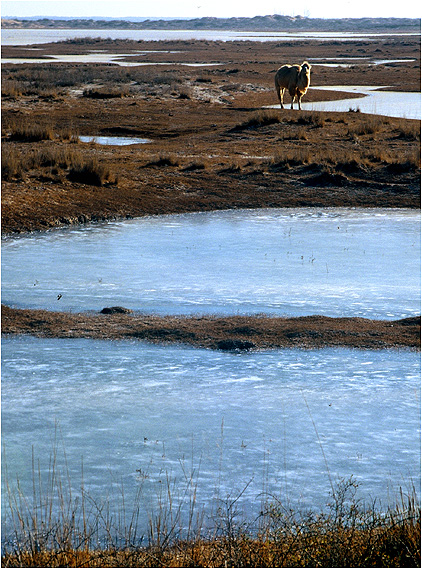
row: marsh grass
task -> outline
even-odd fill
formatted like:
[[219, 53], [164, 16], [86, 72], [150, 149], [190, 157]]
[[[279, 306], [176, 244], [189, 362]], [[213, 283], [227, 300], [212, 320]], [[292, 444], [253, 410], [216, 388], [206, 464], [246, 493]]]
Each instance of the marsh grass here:
[[32, 494], [26, 495], [19, 480], [12, 484], [8, 477], [7, 467], [3, 466], [4, 481], [3, 502], [3, 567], [57, 567], [61, 566], [108, 567], [301, 567], [420, 567], [420, 508], [414, 488], [407, 494], [401, 492], [396, 506], [385, 511], [377, 507], [375, 501], [368, 506], [357, 497], [358, 484], [351, 478], [333, 484], [326, 507], [319, 511], [304, 510], [267, 491], [265, 467], [263, 473], [262, 495], [255, 497], [261, 509], [257, 517], [246, 518], [239, 504], [249, 487], [250, 481], [240, 489], [226, 494], [217, 487], [215, 507], [206, 514], [198, 499], [200, 462], [179, 460], [183, 476], [178, 479], [169, 472], [161, 472], [161, 484], [153, 508], [145, 505], [143, 480], [129, 503], [123, 484], [116, 481], [99, 497], [91, 493], [85, 482], [82, 464], [79, 485], [71, 480], [65, 452], [60, 457], [56, 441], [46, 470], [32, 453]]
[[49, 126], [24, 122], [23, 121], [16, 124], [13, 129], [9, 136], [9, 140], [13, 141], [26, 142], [36, 142], [48, 140], [52, 140], [55, 138], [52, 126]]
[[23, 178], [26, 173], [37, 171], [37, 176], [46, 168], [49, 174], [67, 176], [70, 181], [92, 185], [101, 186], [107, 183], [116, 184], [119, 180], [110, 167], [101, 163], [96, 156], [87, 156], [80, 151], [64, 146], [54, 146], [31, 150], [30, 152], [24, 152], [13, 146], [2, 145], [2, 180], [7, 181]]
[[266, 110], [261, 110], [254, 113], [251, 118], [244, 122], [236, 126], [232, 130], [234, 131], [241, 130], [258, 128], [274, 124], [278, 124], [282, 122], [282, 117], [278, 111]]
[[73, 157], [72, 164], [69, 170], [68, 177], [70, 181], [97, 186], [102, 186], [107, 183], [116, 184], [118, 180], [117, 177], [108, 166], [101, 163], [96, 156], [88, 158], [85, 158], [82, 154], [78, 154], [77, 158]]
[[164, 167], [166, 166], [179, 167], [181, 164], [180, 160], [176, 154], [169, 153], [165, 153], [158, 156], [149, 161], [145, 166], [148, 167]]

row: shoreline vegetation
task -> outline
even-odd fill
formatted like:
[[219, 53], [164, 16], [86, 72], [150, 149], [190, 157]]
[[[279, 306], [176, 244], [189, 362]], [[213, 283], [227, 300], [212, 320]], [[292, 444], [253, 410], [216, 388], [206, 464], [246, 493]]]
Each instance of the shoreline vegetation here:
[[28, 334], [39, 337], [48, 338], [134, 339], [163, 344], [174, 343], [226, 351], [242, 351], [284, 348], [295, 348], [349, 347], [365, 349], [405, 348], [420, 349], [421, 316], [391, 321], [356, 318], [333, 318], [322, 316], [308, 316], [293, 318], [282, 318], [266, 316], [229, 316], [225, 317], [209, 316], [188, 317], [184, 316], [155, 316], [139, 314], [131, 314], [130, 310], [120, 307], [106, 307], [99, 314], [55, 312], [43, 310], [17, 309], [2, 305], [2, 333], [10, 335]]
[[[111, 489], [99, 498], [92, 493], [82, 480], [80, 488], [73, 488], [66, 467], [60, 468], [56, 450], [50, 460], [48, 485], [42, 485], [39, 465], [32, 464], [33, 498], [25, 497], [19, 488], [7, 481], [3, 497], [12, 533], [3, 536], [2, 567], [371, 567], [420, 567], [420, 506], [413, 486], [407, 493], [401, 489], [395, 505], [384, 510], [374, 501], [368, 505], [357, 496], [359, 484], [352, 477], [333, 483], [325, 506], [319, 511], [305, 509], [264, 491], [257, 498], [260, 513], [252, 519], [246, 519], [239, 502], [248, 485], [232, 494], [216, 498], [215, 508], [207, 516], [200, 508], [197, 468], [186, 471], [182, 496], [176, 495], [175, 480], [168, 474], [158, 498], [159, 506], [154, 512], [143, 504], [142, 484], [133, 502], [126, 499], [122, 486], [118, 491], [117, 503], [111, 501], [116, 491]], [[146, 529], [142, 529], [141, 519], [149, 519]]]

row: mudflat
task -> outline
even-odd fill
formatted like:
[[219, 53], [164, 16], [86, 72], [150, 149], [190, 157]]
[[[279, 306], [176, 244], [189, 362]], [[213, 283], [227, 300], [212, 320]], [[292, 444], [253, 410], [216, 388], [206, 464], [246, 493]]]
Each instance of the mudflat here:
[[[420, 121], [350, 112], [323, 112], [290, 110], [290, 96], [285, 96], [286, 110], [265, 108], [277, 104], [273, 76], [280, 65], [311, 60], [311, 88], [302, 100], [308, 102], [352, 97], [339, 91], [317, 90], [320, 85], [369, 85], [396, 91], [420, 91], [420, 38], [416, 36], [387, 36], [365, 41], [285, 41], [281, 42], [141, 41], [86, 39], [17, 48], [12, 46], [3, 48], [2, 57], [43, 58], [47, 63], [2, 66], [2, 235], [7, 235], [112, 219], [148, 215], [241, 208], [286, 207], [420, 207]], [[163, 342], [177, 342], [222, 349], [249, 349], [288, 346], [315, 347], [341, 345], [371, 348], [420, 345], [420, 320], [374, 321], [357, 318], [328, 318], [321, 316], [289, 319], [262, 317], [200, 318], [163, 318], [133, 314], [89, 315], [3, 308], [3, 332], [11, 334], [29, 333], [42, 336], [114, 338], [130, 337]], [[122, 60], [147, 64], [124, 67], [116, 64], [50, 63], [51, 55], [86, 54], [96, 51], [119, 55]], [[81, 136], [146, 137], [150, 142], [124, 146], [79, 142]], [[316, 64], [338, 62], [337, 68]]]

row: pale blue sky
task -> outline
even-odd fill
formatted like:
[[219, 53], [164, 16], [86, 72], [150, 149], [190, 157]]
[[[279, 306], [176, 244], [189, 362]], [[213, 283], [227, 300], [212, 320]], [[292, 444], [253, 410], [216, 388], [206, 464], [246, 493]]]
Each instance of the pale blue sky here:
[[289, 3], [272, 0], [205, 0], [125, 0], [118, 1], [99, 0], [1, 0], [1, 17], [18, 16], [40, 16], [97, 17], [199, 17], [208, 16], [221, 17], [267, 15], [265, 14], [299, 15], [311, 17], [333, 18], [352, 17], [421, 17], [421, 9], [419, 0], [319, 0], [298, 0]]

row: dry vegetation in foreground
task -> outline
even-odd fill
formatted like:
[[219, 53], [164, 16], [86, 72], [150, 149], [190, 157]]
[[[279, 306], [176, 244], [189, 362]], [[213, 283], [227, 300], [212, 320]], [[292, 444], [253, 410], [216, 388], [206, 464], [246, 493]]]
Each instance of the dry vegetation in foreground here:
[[103, 492], [101, 498], [97, 498], [84, 486], [83, 475], [80, 489], [73, 488], [66, 467], [60, 468], [56, 449], [51, 457], [45, 480], [34, 457], [32, 467], [32, 496], [24, 495], [18, 482], [14, 484], [6, 478], [3, 500], [3, 516], [7, 521], [9, 534], [2, 533], [2, 567], [371, 567], [420, 567], [420, 508], [414, 488], [407, 494], [402, 493], [396, 506], [383, 511], [373, 503], [369, 506], [357, 498], [358, 484], [351, 478], [334, 484], [326, 507], [320, 511], [304, 510], [299, 506], [296, 510], [275, 496], [263, 493], [256, 498], [261, 511], [256, 519], [247, 519], [241, 514], [239, 503], [248, 486], [217, 501], [215, 509], [206, 516], [197, 500], [198, 490], [198, 472], [186, 470], [179, 484], [187, 487], [180, 492], [170, 474], [161, 475], [165, 480], [158, 499], [156, 511], [146, 511], [142, 499], [142, 483], [133, 503], [128, 500], [122, 487], [118, 490], [117, 503], [113, 498], [113, 489]]

